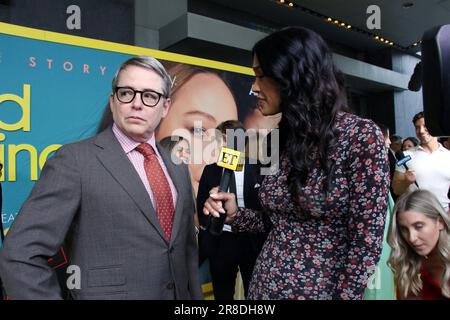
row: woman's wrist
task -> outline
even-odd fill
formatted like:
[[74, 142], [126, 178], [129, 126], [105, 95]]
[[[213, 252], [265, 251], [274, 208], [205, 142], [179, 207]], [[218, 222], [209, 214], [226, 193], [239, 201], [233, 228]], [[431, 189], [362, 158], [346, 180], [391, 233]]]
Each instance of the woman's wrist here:
[[239, 207], [236, 207], [236, 210], [232, 213], [231, 214], [227, 214], [227, 216], [225, 222], [227, 224], [229, 224], [233, 222], [239, 210]]

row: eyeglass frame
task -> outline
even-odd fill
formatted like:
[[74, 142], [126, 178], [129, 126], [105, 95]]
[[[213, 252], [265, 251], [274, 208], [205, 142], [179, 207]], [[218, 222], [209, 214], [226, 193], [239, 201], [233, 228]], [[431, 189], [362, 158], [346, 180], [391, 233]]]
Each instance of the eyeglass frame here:
[[[136, 97], [136, 93], [139, 93], [141, 98], [141, 102], [147, 107], [155, 107], [160, 102], [161, 98], [162, 97], [166, 99], [169, 98], [164, 94], [151, 89], [143, 90], [145, 91], [137, 90], [133, 88], [125, 86], [124, 87], [120, 86], [119, 86], [114, 89], [114, 91], [115, 95], [119, 102], [124, 103], [131, 103]], [[128, 89], [132, 90], [134, 94], [132, 99], [128, 102], [125, 102], [121, 101], [118, 95], [118, 90], [120, 90], [121, 89]], [[149, 105], [144, 102], [143, 95], [146, 92], [150, 92], [154, 93], [158, 95], [158, 99], [156, 103], [153, 105]]]

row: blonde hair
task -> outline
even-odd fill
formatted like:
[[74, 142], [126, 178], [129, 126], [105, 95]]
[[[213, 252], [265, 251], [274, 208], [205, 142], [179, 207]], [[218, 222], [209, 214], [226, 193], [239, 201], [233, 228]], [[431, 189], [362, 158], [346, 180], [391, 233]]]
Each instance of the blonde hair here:
[[405, 194], [398, 199], [394, 207], [393, 214], [388, 232], [388, 243], [392, 249], [388, 260], [388, 264], [393, 271], [395, 282], [398, 287], [400, 293], [403, 297], [407, 297], [411, 293], [417, 296], [422, 289], [422, 283], [419, 274], [421, 266], [421, 261], [420, 257], [410, 246], [401, 234], [397, 224], [398, 214], [407, 211], [413, 211], [421, 213], [427, 217], [434, 220], [441, 218], [444, 225], [444, 229], [440, 231], [437, 247], [437, 251], [444, 268], [444, 272], [440, 282], [442, 294], [446, 297], [450, 298], [450, 290], [449, 286], [450, 274], [450, 218], [434, 195], [430, 192], [426, 190], [417, 190], [413, 192]]

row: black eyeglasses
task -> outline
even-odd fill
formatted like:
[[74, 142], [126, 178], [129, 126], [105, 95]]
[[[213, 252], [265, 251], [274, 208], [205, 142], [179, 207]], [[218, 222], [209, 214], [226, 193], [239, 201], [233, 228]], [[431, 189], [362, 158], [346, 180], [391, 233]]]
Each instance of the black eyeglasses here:
[[164, 94], [157, 92], [153, 90], [147, 90], [141, 91], [128, 87], [116, 87], [115, 92], [118, 100], [123, 103], [129, 103], [133, 101], [136, 95], [136, 93], [140, 93], [142, 103], [146, 106], [153, 107], [157, 105], [162, 97], [167, 98]]

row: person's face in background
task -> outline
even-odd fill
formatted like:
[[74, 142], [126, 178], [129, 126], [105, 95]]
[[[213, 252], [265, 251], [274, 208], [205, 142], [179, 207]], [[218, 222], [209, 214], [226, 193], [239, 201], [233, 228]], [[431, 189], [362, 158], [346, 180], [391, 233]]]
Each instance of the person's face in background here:
[[391, 141], [390, 149], [394, 151], [395, 152], [399, 151], [400, 149], [401, 151], [402, 146], [402, 142], [396, 142], [394, 143]]
[[424, 118], [420, 118], [414, 123], [416, 135], [419, 140], [421, 144], [427, 144], [432, 141], [433, 137], [429, 134], [428, 130], [425, 125], [425, 120]]
[[[132, 139], [138, 142], [145, 142], [149, 140], [159, 123], [166, 115], [170, 106], [170, 99], [161, 98], [156, 106], [150, 107], [143, 104], [140, 93], [137, 93], [132, 101], [128, 103], [123, 103], [118, 100], [115, 92], [109, 97], [109, 103], [115, 124], [120, 128], [123, 133]], [[156, 72], [137, 66], [128, 66], [119, 73], [118, 80], [118, 87], [128, 87], [137, 90], [153, 90], [162, 93], [163, 84], [163, 80]]]
[[182, 139], [176, 144], [172, 150], [173, 153], [186, 164], [188, 164], [190, 159], [190, 149], [188, 141], [184, 139]]
[[405, 151], [409, 150], [410, 149], [415, 148], [415, 147], [414, 143], [410, 140], [404, 140], [402, 146], [402, 150]]
[[[215, 137], [211, 135], [217, 125], [226, 120], [237, 120], [237, 106], [233, 96], [228, 87], [219, 76], [211, 73], [199, 73], [194, 75], [185, 83], [180, 87], [172, 97], [172, 103], [170, 111], [161, 123], [156, 133], [157, 140], [176, 134], [182, 136], [190, 142], [191, 159], [189, 163], [193, 187], [196, 195], [198, 189], [198, 185], [205, 165], [213, 163], [217, 160], [208, 152], [210, 144], [215, 142]], [[201, 127], [197, 128], [193, 122], [201, 122]], [[186, 129], [179, 133], [173, 133], [177, 129]], [[196, 152], [202, 152], [202, 155], [195, 155]], [[202, 161], [195, 161], [198, 159]]]
[[439, 240], [440, 229], [441, 231], [444, 227], [442, 219], [432, 219], [422, 213], [414, 211], [405, 211], [398, 214], [397, 219], [400, 232], [403, 238], [419, 256], [428, 256], [436, 246]]
[[264, 75], [262, 70], [259, 64], [258, 58], [254, 54], [253, 61], [253, 65], [252, 67], [255, 73], [255, 81], [252, 86], [252, 91], [257, 94], [257, 109], [265, 116], [274, 115], [281, 112], [281, 105], [280, 107], [281, 100], [279, 87], [277, 83], [272, 79]]

